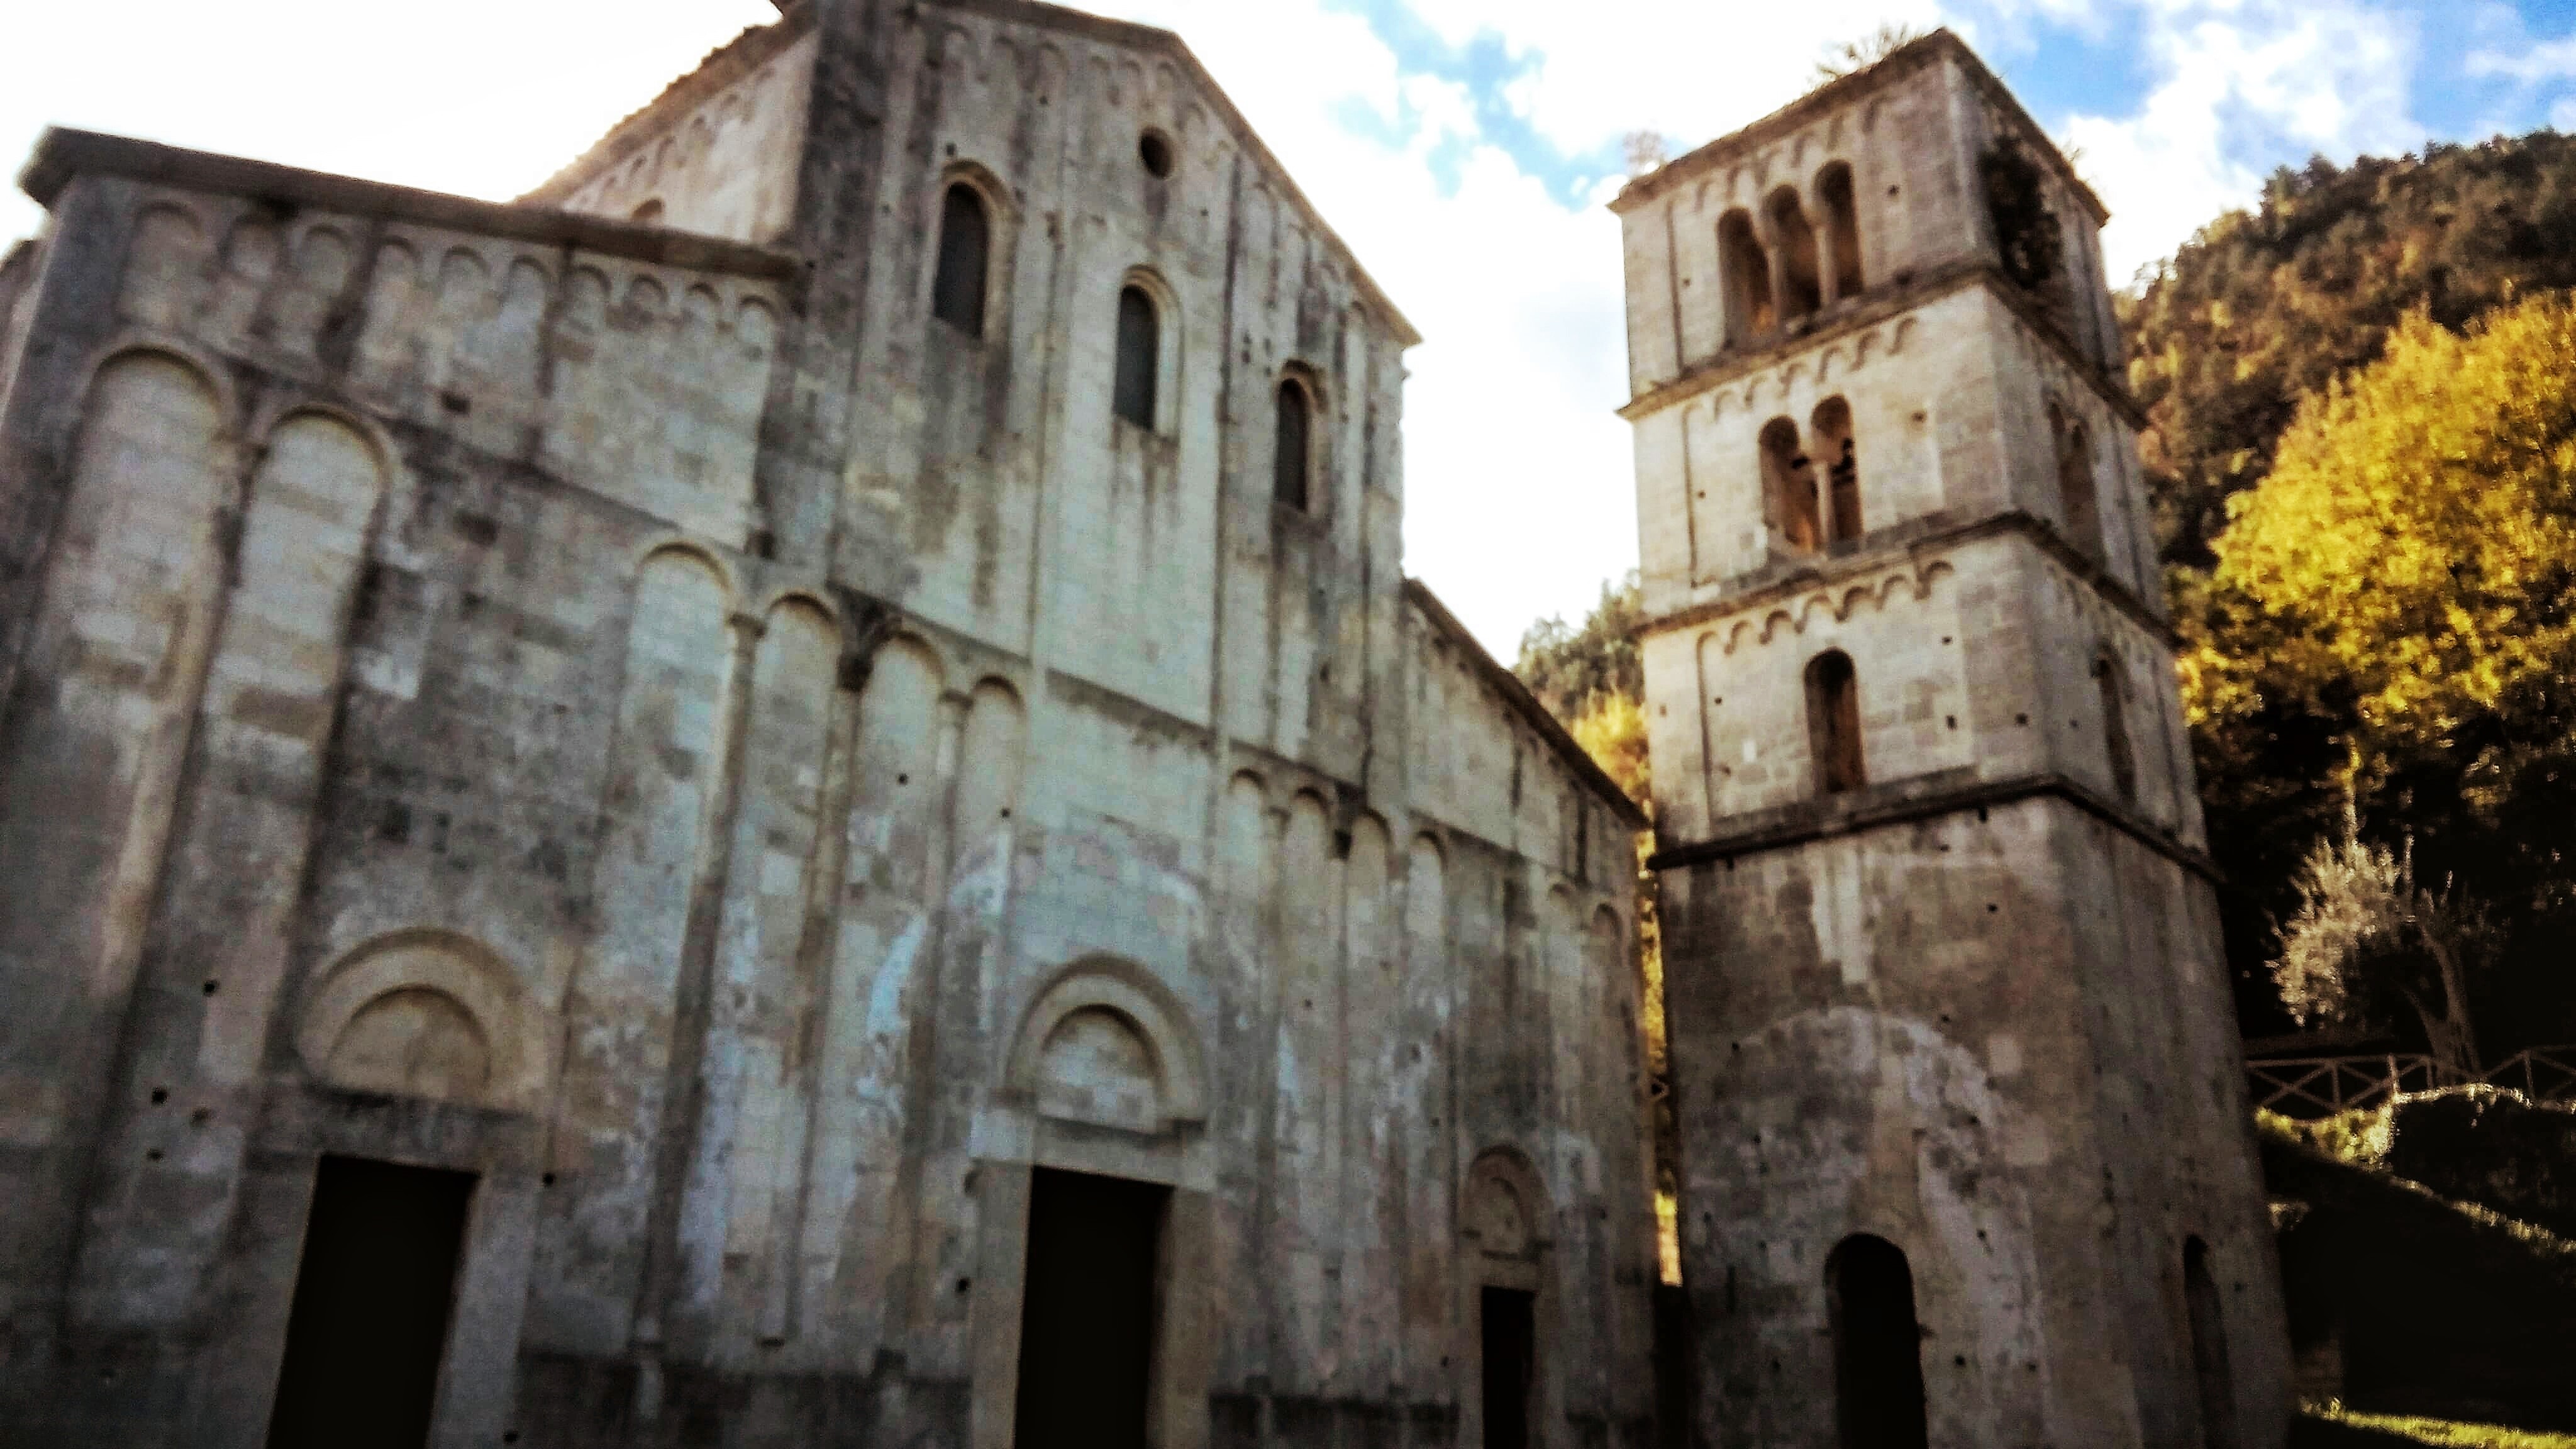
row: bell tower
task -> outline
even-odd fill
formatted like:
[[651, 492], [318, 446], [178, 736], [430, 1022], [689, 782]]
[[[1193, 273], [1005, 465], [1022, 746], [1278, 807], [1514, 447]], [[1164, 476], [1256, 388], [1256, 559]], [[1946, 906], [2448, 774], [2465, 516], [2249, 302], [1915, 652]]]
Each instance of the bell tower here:
[[1944, 31], [1635, 181], [1621, 194], [1646, 624], [1642, 636], [1659, 819], [1668, 1006], [1682, 1142], [1681, 1244], [1695, 1331], [1694, 1443], [1713, 1446], [2133, 1446], [2277, 1449], [2291, 1408], [2284, 1320], [2167, 621], [2099, 242], [2102, 206], [1994, 75]]

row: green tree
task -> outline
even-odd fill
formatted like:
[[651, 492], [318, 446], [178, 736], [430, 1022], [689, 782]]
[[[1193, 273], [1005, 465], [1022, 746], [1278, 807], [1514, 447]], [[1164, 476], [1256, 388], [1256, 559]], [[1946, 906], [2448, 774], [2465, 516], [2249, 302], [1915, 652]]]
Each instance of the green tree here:
[[[2450, 898], [2451, 882], [2497, 907], [2501, 934], [2477, 932], [2480, 952], [2512, 954], [2511, 937], [2532, 965], [2565, 949], [2571, 829], [2576, 829], [2576, 702], [2569, 699], [2576, 656], [2576, 304], [2551, 295], [2493, 313], [2460, 336], [2418, 313], [2393, 329], [2381, 358], [2302, 404], [2263, 483], [2232, 501], [2209, 579], [2184, 598], [2186, 696], [2211, 797], [2214, 837], [2244, 819], [2273, 858], [2259, 862], [2300, 899], [2297, 933], [2322, 881], [2307, 843], [2341, 836], [2347, 814], [2372, 838], [2414, 841], [2415, 865], [2444, 890], [2414, 893], [2416, 918]], [[2300, 995], [2296, 970], [2282, 979], [2286, 997]], [[2363, 953], [2385, 973], [2394, 956]]]
[[2196, 570], [2210, 565], [2210, 543], [2226, 523], [2225, 501], [2268, 474], [2275, 445], [2303, 400], [2342, 373], [2375, 359], [2391, 331], [2412, 311], [2454, 330], [2522, 294], [2576, 285], [2576, 139], [2542, 132], [2473, 146], [2428, 145], [2421, 157], [2363, 158], [2341, 169], [2322, 159], [2273, 173], [2256, 209], [2223, 214], [2141, 280], [2122, 308], [2129, 345], [2129, 384], [2151, 419], [2142, 443], [2166, 559]]
[[2491, 947], [2483, 914], [2474, 901], [2451, 889], [2432, 891], [2417, 886], [2411, 857], [2361, 839], [2350, 829], [2340, 841], [2318, 842], [2296, 880], [2302, 905], [2283, 931], [2281, 954], [2273, 967], [2284, 1004], [2306, 1024], [2319, 1020], [2381, 1029], [2401, 1009], [2415, 1017], [2435, 1059], [2464, 1081], [2481, 1068], [2470, 998], [2470, 974], [2483, 963]]
[[1579, 626], [1570, 626], [1558, 615], [1532, 623], [1521, 640], [1515, 673], [1560, 719], [1572, 722], [1599, 696], [1614, 695], [1643, 699], [1642, 667], [1634, 635], [1644, 619], [1640, 576], [1633, 571], [1616, 583], [1604, 581], [1597, 604]]

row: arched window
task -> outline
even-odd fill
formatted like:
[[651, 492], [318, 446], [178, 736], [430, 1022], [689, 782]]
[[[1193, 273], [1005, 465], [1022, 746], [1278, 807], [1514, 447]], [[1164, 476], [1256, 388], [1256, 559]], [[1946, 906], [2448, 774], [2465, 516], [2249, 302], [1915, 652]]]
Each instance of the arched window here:
[[1836, 396], [1819, 403], [1811, 418], [1813, 460], [1825, 470], [1825, 515], [1831, 541], [1840, 542], [1858, 538], [1864, 532], [1851, 408], [1843, 397]]
[[1829, 795], [1857, 790], [1866, 783], [1856, 670], [1849, 656], [1836, 649], [1817, 656], [1806, 668], [1805, 677], [1810, 737], [1819, 793]]
[[1827, 1258], [1826, 1277], [1830, 1326], [1834, 1346], [1836, 1414], [1841, 1449], [1925, 1449], [1928, 1439], [1918, 1325], [1909, 1265], [1902, 1250], [1881, 1238], [1857, 1234], [1842, 1241]]
[[1720, 264], [1726, 314], [1726, 339], [1729, 345], [1742, 345], [1775, 331], [1777, 322], [1773, 307], [1768, 258], [1757, 237], [1750, 215], [1739, 208], [1726, 213], [1719, 223]]
[[1780, 316], [1784, 324], [1812, 314], [1822, 306], [1821, 280], [1816, 239], [1794, 187], [1783, 186], [1774, 191], [1767, 208], [1781, 263]]
[[932, 299], [932, 315], [973, 337], [981, 337], [984, 331], [992, 230], [986, 205], [976, 188], [961, 182], [950, 185], [944, 194], [938, 256]]
[[2105, 649], [2094, 661], [2093, 672], [2100, 698], [2106, 749], [2115, 788], [2122, 801], [2134, 802], [2136, 795], [2136, 773], [2131, 741], [2125, 718], [2125, 695], [2123, 673], [2113, 655]]
[[1148, 430], [1155, 428], [1160, 346], [1160, 319], [1157, 305], [1142, 286], [1130, 284], [1121, 291], [1118, 308], [1114, 403], [1117, 416]]
[[1838, 161], [1826, 167], [1818, 176], [1817, 190], [1825, 211], [1835, 297], [1839, 301], [1856, 297], [1864, 288], [1854, 182], [1849, 165]]
[[2238, 1438], [2233, 1385], [2225, 1334], [2224, 1305], [2209, 1268], [2207, 1245], [2196, 1236], [2187, 1239], [2184, 1248], [2185, 1294], [2194, 1369], [2197, 1383], [2204, 1449], [2237, 1449]]
[[658, 197], [644, 201], [632, 209], [629, 220], [637, 224], [654, 225], [662, 225], [666, 212], [665, 204]]
[[2085, 428], [2069, 420], [2062, 409], [2052, 401], [2047, 410], [2057, 453], [2058, 480], [2063, 521], [2069, 541], [2082, 553], [2098, 562], [2104, 552], [2095, 484], [2094, 463]]
[[1309, 508], [1313, 402], [1304, 383], [1293, 376], [1281, 380], [1276, 393], [1276, 439], [1274, 453], [1274, 502], [1302, 512]]
[[1759, 448], [1766, 499], [1766, 514], [1781, 545], [1794, 552], [1813, 553], [1822, 547], [1823, 533], [1812, 462], [1802, 449], [1795, 423], [1784, 417], [1767, 422], [1760, 435]]

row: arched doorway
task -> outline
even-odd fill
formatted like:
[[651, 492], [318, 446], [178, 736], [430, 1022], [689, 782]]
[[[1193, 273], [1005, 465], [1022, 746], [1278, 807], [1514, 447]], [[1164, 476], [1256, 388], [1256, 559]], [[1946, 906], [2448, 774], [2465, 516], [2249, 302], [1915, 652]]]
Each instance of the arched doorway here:
[[1829, 1318], [1834, 1347], [1837, 1424], [1841, 1449], [1927, 1449], [1927, 1431], [1918, 1324], [1910, 1268], [1904, 1251], [1884, 1239], [1864, 1234], [1845, 1238], [1828, 1257], [1826, 1267]]

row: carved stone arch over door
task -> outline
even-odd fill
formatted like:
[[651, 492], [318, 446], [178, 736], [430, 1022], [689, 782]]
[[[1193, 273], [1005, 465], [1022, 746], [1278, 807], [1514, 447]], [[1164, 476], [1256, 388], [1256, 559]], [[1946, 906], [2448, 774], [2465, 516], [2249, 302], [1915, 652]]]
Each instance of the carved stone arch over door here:
[[413, 929], [382, 936], [353, 949], [316, 977], [307, 995], [295, 1040], [313, 1078], [342, 1089], [439, 1099], [514, 1111], [533, 1110], [549, 1078], [546, 1034], [532, 1018], [516, 971], [489, 949], [462, 935], [438, 929]]
[[1153, 1136], [1205, 1121], [1208, 1095], [1204, 1056], [1184, 1005], [1147, 970], [1117, 958], [1093, 957], [1064, 968], [1036, 997], [1023, 1019], [1006, 1064], [1002, 1095], [1045, 1118]]

